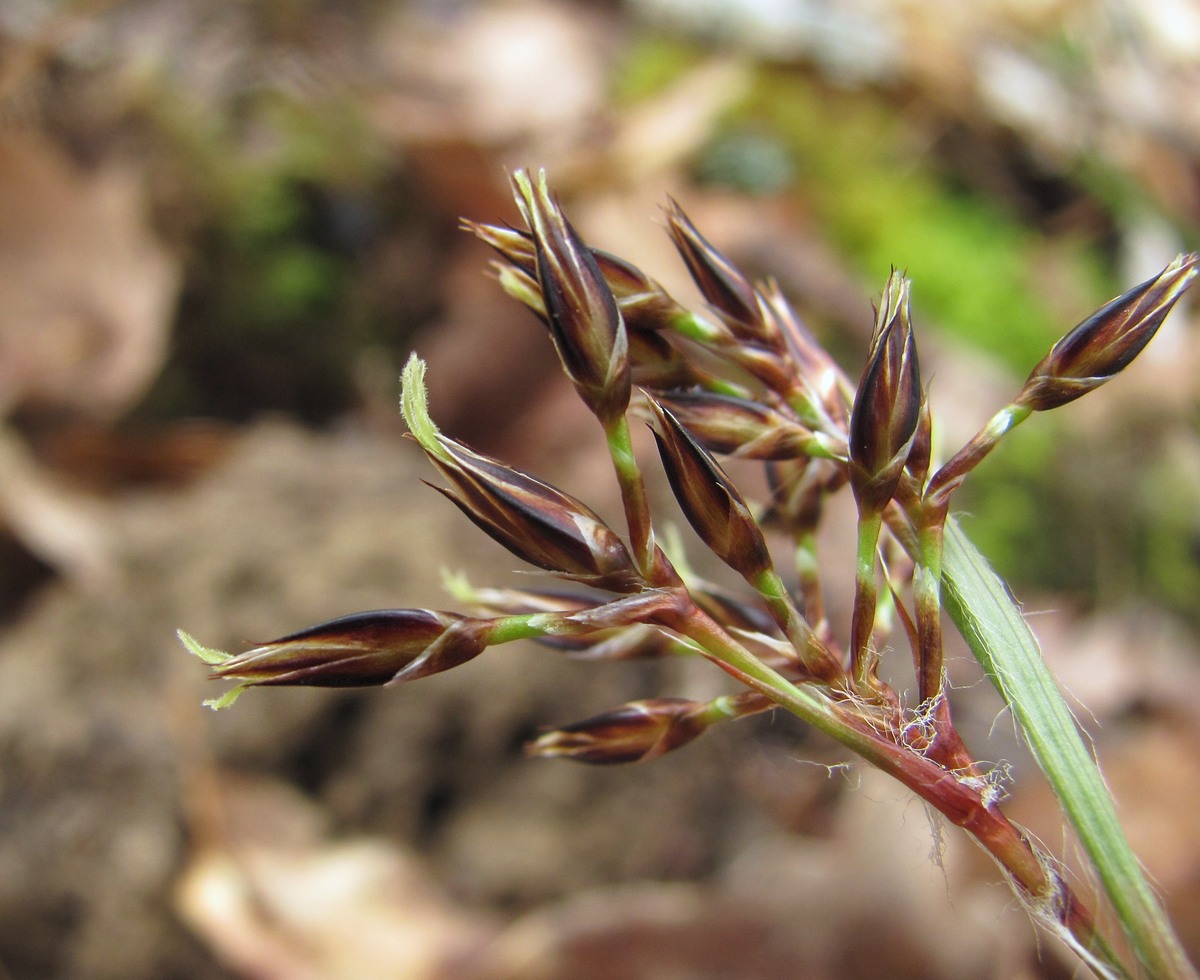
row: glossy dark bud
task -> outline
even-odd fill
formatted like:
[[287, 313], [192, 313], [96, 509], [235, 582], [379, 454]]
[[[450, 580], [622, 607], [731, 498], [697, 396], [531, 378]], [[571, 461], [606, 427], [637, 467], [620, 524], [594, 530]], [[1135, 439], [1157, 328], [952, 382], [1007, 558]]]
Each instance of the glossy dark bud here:
[[[598, 249], [590, 248], [591, 255], [613, 296], [627, 329], [636, 332], [653, 332], [669, 328], [678, 320], [690, 316], [688, 310], [676, 301], [655, 281], [630, 262]], [[478, 223], [463, 218], [461, 225], [504, 257], [508, 267], [529, 277], [536, 283], [537, 269], [537, 254], [532, 234], [504, 226]], [[539, 314], [545, 319], [544, 303]], [[517, 296], [532, 306], [523, 296]]]
[[582, 502], [525, 472], [478, 453], [443, 435], [429, 417], [424, 382], [425, 364], [413, 354], [403, 372], [402, 410], [412, 433], [451, 487], [434, 487], [454, 503], [474, 524], [511, 552], [535, 566], [599, 588], [617, 592], [635, 592], [642, 586], [641, 578], [621, 538]]
[[703, 237], [677, 203], [671, 200], [667, 212], [668, 232], [699, 290], [713, 310], [719, 313], [726, 325], [738, 339], [748, 340], [774, 347], [780, 341], [772, 322], [763, 316], [755, 288], [730, 260]]
[[893, 271], [887, 283], [877, 317], [866, 366], [859, 383], [851, 413], [849, 433], [850, 483], [861, 511], [876, 513], [881, 512], [894, 495], [920, 425], [924, 398], [909, 311], [909, 281]]
[[444, 455], [428, 455], [453, 488], [433, 487], [453, 502], [475, 525], [518, 557], [539, 568], [561, 574], [582, 583], [617, 592], [636, 591], [643, 583], [621, 538], [581, 501], [522, 471], [472, 451], [453, 440], [439, 436]]
[[441, 670], [477, 656], [486, 646], [478, 622], [456, 614], [422, 609], [399, 609], [358, 613], [313, 626], [261, 645], [212, 665], [212, 677], [237, 680], [248, 686], [303, 686], [346, 687], [380, 685], [390, 682], [436, 647], [442, 649]]
[[632, 391], [626, 332], [617, 304], [591, 250], [584, 245], [549, 192], [544, 173], [538, 173], [536, 185], [522, 169], [512, 174], [517, 203], [530, 228], [536, 256], [536, 272], [552, 336], [565, 370], [587, 407], [606, 424], [624, 413]]
[[672, 414], [652, 398], [646, 397], [654, 417], [652, 427], [667, 476], [675, 496], [688, 521], [707, 546], [723, 561], [748, 579], [753, 580], [773, 566], [763, 534], [742, 497], [713, 457], [689, 434]]
[[1179, 256], [1158, 275], [1115, 298], [1064, 336], [1032, 371], [1015, 403], [1035, 411], [1045, 411], [1070, 402], [1104, 383], [1121, 371], [1137, 356], [1154, 335], [1175, 303], [1195, 278], [1200, 255], [1192, 253]]

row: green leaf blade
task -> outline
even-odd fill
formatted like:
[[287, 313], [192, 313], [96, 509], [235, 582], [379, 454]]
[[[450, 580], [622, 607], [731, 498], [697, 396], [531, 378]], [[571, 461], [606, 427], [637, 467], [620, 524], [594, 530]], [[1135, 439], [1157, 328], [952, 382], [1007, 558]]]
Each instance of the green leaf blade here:
[[1094, 867], [1137, 956], [1150, 975], [1156, 978], [1197, 978], [1196, 970], [1191, 966], [1118, 821], [1115, 806], [1095, 760], [1044, 659], [1036, 640], [1006, 587], [953, 519], [946, 524], [943, 575], [945, 608], [1014, 715], [1035, 758], [1043, 770]]

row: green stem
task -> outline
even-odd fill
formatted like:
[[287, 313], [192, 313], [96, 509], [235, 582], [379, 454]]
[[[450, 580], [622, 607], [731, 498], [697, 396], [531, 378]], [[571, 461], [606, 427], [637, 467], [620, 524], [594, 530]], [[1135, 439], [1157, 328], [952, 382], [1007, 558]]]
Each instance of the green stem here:
[[799, 655], [802, 662], [814, 677], [830, 682], [837, 680], [842, 675], [842, 668], [837, 659], [816, 634], [797, 608], [783, 581], [773, 568], [760, 573], [749, 582], [762, 598], [769, 612]]
[[648, 499], [643, 478], [634, 455], [627, 416], [623, 415], [605, 427], [606, 442], [619, 485], [635, 563], [645, 579], [653, 586], [668, 584], [673, 580], [669, 564], [656, 546]]
[[966, 477], [995, 447], [1003, 437], [1032, 414], [1032, 410], [1024, 405], [1010, 404], [996, 413], [990, 421], [965, 445], [932, 476], [925, 492], [925, 500], [930, 506], [947, 508], [950, 496]]
[[871, 650], [871, 637], [874, 626], [877, 602], [877, 590], [875, 578], [875, 556], [882, 524], [882, 513], [859, 514], [854, 600], [851, 628], [851, 671], [856, 690], [865, 691], [870, 686], [868, 680], [877, 666]]
[[820, 577], [820, 568], [817, 553], [816, 535], [810, 531], [805, 531], [797, 537], [795, 545], [795, 567], [798, 580], [798, 588], [802, 603], [802, 613], [814, 630], [819, 632], [823, 626], [826, 615]]
[[919, 552], [915, 557], [913, 593], [918, 639], [917, 667], [918, 695], [923, 704], [940, 695], [943, 683], [943, 643], [941, 619], [941, 590], [944, 514], [921, 524], [918, 529]]

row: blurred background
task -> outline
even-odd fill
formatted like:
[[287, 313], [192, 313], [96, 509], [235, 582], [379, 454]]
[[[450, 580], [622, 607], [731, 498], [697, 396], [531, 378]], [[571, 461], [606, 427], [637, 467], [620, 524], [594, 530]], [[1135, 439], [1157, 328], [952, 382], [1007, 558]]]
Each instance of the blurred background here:
[[[1035, 931], [987, 862], [949, 832], [943, 839], [916, 802], [788, 718], [748, 720], [645, 767], [598, 769], [522, 758], [531, 734], [641, 696], [719, 694], [724, 680], [697, 664], [580, 664], [539, 649], [498, 648], [464, 668], [399, 691], [259, 690], [218, 716], [199, 705], [213, 691], [173, 637], [180, 626], [210, 645], [236, 649], [337, 615], [390, 605], [448, 607], [439, 570], [464, 570], [476, 584], [514, 584], [514, 562], [418, 482], [431, 475], [397, 418], [398, 370], [412, 348], [429, 360], [434, 415], [446, 432], [551, 479], [606, 513], [616, 501], [601, 440], [561, 378], [542, 329], [486, 276], [489, 253], [457, 228], [459, 217], [515, 221], [506, 172], [543, 166], [588, 242], [636, 262], [684, 300], [695, 298], [661, 228], [660, 205], [675, 196], [709, 238], [754, 276], [772, 275], [852, 377], [857, 377], [878, 293], [894, 264], [914, 279], [914, 314], [943, 448], [952, 451], [1007, 400], [1052, 341], [1109, 298], [1200, 243], [1200, 8], [1187, 0], [753, 0], [462, 0], [8, 1], [0, 7], [0, 978], [482, 978], [1069, 977], [1074, 961]], [[990, 459], [959, 499], [968, 531], [1013, 585], [1096, 746], [1130, 834], [1194, 955], [1200, 955], [1200, 657], [1200, 345], [1190, 296], [1127, 375], [1067, 411], [1031, 420]], [[953, 663], [959, 719], [976, 756], [1012, 766], [1010, 811], [1088, 880], [1060, 817], [990, 688], [961, 651]], [[842, 613], [853, 576], [834, 534], [826, 576]]]

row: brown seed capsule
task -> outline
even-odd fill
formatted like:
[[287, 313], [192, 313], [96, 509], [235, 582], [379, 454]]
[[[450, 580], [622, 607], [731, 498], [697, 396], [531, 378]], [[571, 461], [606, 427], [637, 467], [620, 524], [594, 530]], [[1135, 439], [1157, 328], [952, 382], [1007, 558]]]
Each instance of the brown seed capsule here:
[[587, 719], [544, 734], [527, 746], [528, 755], [567, 758], [594, 764], [610, 764], [649, 761], [690, 742], [704, 731], [707, 725], [697, 717], [697, 711], [706, 707], [703, 703], [677, 698], [656, 698], [629, 703]]
[[894, 495], [919, 427], [924, 397], [909, 312], [909, 281], [893, 271], [888, 281], [877, 317], [867, 363], [858, 386], [851, 415], [849, 433], [850, 481], [860, 511], [880, 513]]
[[667, 476], [675, 496], [689, 522], [706, 545], [727, 564], [749, 580], [753, 580], [773, 566], [763, 534], [742, 497], [711, 454], [692, 438], [672, 414], [651, 397], [646, 398], [654, 417], [652, 427]]
[[1045, 411], [1070, 402], [1104, 383], [1121, 371], [1137, 356], [1154, 335], [1173, 306], [1197, 274], [1200, 254], [1179, 255], [1158, 275], [1115, 298], [1060, 339], [1032, 371], [1015, 403], [1035, 411]]
[[535, 248], [537, 276], [545, 304], [550, 330], [563, 366], [585, 404], [606, 424], [624, 413], [632, 391], [626, 331], [615, 300], [590, 249], [584, 245], [549, 192], [544, 173], [539, 173], [535, 185], [523, 169], [512, 174], [517, 203], [529, 226]]
[[[323, 623], [261, 645], [213, 666], [212, 677], [237, 680], [252, 686], [299, 685], [333, 687], [384, 685], [419, 659], [431, 647], [439, 643], [453, 657], [443, 657], [443, 669], [465, 661], [481, 652], [485, 645], [477, 623], [457, 614], [423, 609], [399, 609], [358, 613]], [[453, 644], [443, 642], [447, 634], [453, 631]]]

